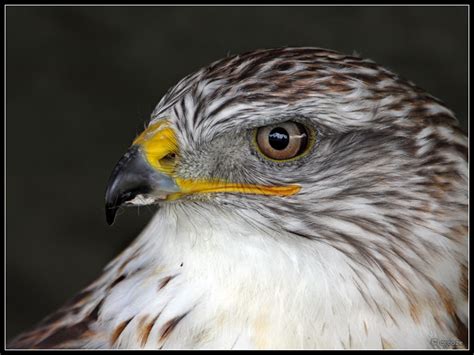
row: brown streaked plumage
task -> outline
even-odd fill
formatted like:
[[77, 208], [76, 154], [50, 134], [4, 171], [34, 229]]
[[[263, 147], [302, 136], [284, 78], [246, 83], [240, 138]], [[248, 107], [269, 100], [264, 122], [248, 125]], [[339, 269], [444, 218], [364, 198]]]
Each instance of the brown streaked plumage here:
[[159, 340], [161, 342], [165, 341], [167, 337], [171, 334], [173, 330], [179, 323], [188, 313], [188, 312], [185, 313], [179, 316], [173, 318], [168, 321], [163, 325]]
[[[102, 276], [77, 297], [39, 324], [37, 328], [16, 338], [9, 346], [28, 348], [150, 348], [398, 348], [462, 347], [467, 345], [468, 260], [467, 187], [467, 137], [458, 127], [455, 115], [442, 102], [415, 85], [371, 61], [318, 48], [278, 48], [227, 57], [184, 78], [166, 93], [153, 112], [149, 127], [164, 121], [175, 134], [179, 151], [172, 154], [175, 164], [166, 181], [221, 181], [272, 187], [298, 185], [298, 193], [286, 196], [233, 193], [186, 194], [175, 201], [163, 201], [144, 188], [134, 203], [159, 203], [160, 209], [141, 236], [106, 268]], [[263, 127], [277, 127], [286, 122], [296, 122], [313, 134], [314, 142], [301, 157], [277, 161], [268, 159], [257, 148], [254, 133]]]
[[143, 348], [146, 344], [151, 331], [157, 320], [160, 314], [156, 315], [151, 321], [147, 323], [145, 321], [149, 318], [145, 316], [143, 319], [143, 323], [141, 323], [140, 338], [140, 343]]
[[111, 342], [110, 340], [112, 346], [115, 344], [122, 333], [133, 318], [131, 318], [122, 322], [117, 326], [112, 334], [111, 338]]

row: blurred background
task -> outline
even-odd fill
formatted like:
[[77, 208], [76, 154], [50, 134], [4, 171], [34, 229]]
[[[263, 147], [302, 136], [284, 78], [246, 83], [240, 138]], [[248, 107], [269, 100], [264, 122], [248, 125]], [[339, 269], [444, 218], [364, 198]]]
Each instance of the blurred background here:
[[6, 283], [7, 339], [32, 326], [97, 277], [105, 265], [137, 236], [153, 214], [153, 208], [128, 209], [121, 212], [112, 228], [106, 225], [104, 213], [104, 193], [109, 174], [117, 161], [143, 127], [155, 105], [166, 90], [184, 76], [224, 56], [254, 49], [287, 46], [318, 46], [370, 58], [409, 79], [443, 101], [457, 114], [463, 129], [467, 131], [468, 85], [468, 20], [467, 7], [215, 7], [56, 7], [6, 6], [6, 97], [7, 159], [6, 214], [7, 278]]

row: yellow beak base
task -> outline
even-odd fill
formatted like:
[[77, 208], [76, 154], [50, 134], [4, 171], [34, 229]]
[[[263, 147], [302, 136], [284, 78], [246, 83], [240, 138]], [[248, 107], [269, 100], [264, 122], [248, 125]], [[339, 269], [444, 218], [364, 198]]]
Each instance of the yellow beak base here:
[[222, 193], [232, 193], [253, 194], [264, 195], [287, 196], [295, 194], [300, 191], [301, 187], [296, 185], [280, 186], [268, 186], [245, 184], [240, 184], [230, 183], [223, 181], [216, 180], [212, 181], [200, 180], [189, 180], [177, 178], [176, 177], [175, 182], [181, 191], [177, 193], [170, 194], [167, 199], [170, 200], [174, 200], [188, 194]]

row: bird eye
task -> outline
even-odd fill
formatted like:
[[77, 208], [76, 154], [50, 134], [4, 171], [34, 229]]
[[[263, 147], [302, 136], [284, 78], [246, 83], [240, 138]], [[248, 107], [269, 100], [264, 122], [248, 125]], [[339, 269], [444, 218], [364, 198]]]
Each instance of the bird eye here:
[[262, 154], [271, 159], [278, 160], [287, 160], [298, 156], [302, 154], [307, 150], [309, 138], [307, 129], [300, 123], [288, 121], [280, 124], [262, 127], [257, 129], [256, 138], [256, 142], [259, 149]]

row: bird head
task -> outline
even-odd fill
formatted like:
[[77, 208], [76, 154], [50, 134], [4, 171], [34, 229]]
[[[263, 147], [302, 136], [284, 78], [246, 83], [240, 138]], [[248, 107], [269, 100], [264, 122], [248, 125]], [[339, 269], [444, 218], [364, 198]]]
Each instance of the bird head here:
[[[108, 223], [113, 222], [117, 208], [123, 205], [136, 205], [177, 203], [183, 206], [194, 203], [230, 206], [238, 210], [251, 210], [276, 229], [298, 236], [326, 241], [352, 257], [356, 255], [368, 258], [376, 254], [383, 258], [388, 248], [402, 249], [413, 242], [410, 232], [447, 200], [464, 199], [466, 141], [452, 112], [439, 101], [411, 83], [369, 60], [316, 48], [284, 48], [255, 51], [222, 59], [186, 77], [166, 93], [157, 106], [145, 131], [138, 136], [113, 171], [106, 193], [106, 211]], [[439, 219], [450, 219], [451, 211], [439, 211]], [[441, 233], [455, 233], [452, 226], [442, 226]]]

